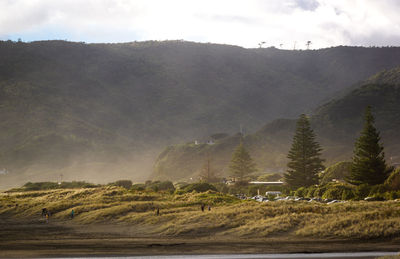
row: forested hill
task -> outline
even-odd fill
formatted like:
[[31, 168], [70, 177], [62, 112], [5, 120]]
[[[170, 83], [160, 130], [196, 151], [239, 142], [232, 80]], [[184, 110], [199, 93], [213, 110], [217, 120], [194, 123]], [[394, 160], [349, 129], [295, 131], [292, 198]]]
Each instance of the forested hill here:
[[[385, 147], [387, 163], [400, 163], [400, 67], [390, 70], [381, 72], [364, 81], [360, 86], [342, 97], [331, 101], [319, 107], [312, 113], [311, 122], [319, 141], [323, 148], [323, 158], [327, 159], [326, 166], [342, 160], [351, 160], [355, 140], [359, 135], [363, 125], [363, 114], [367, 106], [371, 104], [377, 127], [381, 132], [382, 140]], [[197, 145], [193, 143], [171, 146], [161, 153], [156, 161], [154, 178], [173, 178], [177, 180], [197, 177], [207, 157], [212, 157], [211, 165], [215, 171], [222, 175], [229, 175], [229, 163], [234, 149], [240, 142], [240, 135], [236, 134], [232, 136], [226, 136], [216, 140], [214, 145], [203, 144]], [[295, 129], [296, 119], [279, 119], [269, 123], [253, 134], [246, 135], [243, 140], [244, 144], [258, 165], [260, 172], [277, 172], [285, 170], [287, 161], [286, 156], [290, 147]]]
[[8, 176], [0, 175], [2, 183], [14, 183], [56, 177], [62, 173], [67, 180], [81, 179], [105, 181], [122, 177], [135, 179], [139, 175], [147, 177], [156, 154], [167, 144], [177, 143], [218, 132], [234, 133], [241, 123], [249, 133], [275, 118], [296, 116], [302, 112], [311, 110], [323, 101], [355, 84], [360, 80], [383, 69], [388, 69], [398, 64], [400, 57], [400, 48], [374, 48], [340, 47], [318, 50], [298, 51], [280, 50], [275, 48], [247, 49], [233, 46], [175, 41], [157, 42], [142, 42], [119, 44], [89, 44], [60, 41], [46, 41], [29, 43], [5, 41], [0, 43], [0, 168], [5, 168], [10, 172]]

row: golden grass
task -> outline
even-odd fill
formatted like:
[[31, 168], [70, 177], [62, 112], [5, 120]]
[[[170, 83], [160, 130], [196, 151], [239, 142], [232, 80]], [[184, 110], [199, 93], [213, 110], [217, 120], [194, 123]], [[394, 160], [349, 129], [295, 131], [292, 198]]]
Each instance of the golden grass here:
[[[247, 238], [259, 238], [279, 236], [283, 235], [294, 236], [333, 238], [368, 239], [400, 236], [400, 203], [395, 201], [377, 202], [352, 202], [328, 205], [319, 203], [284, 201], [276, 202], [260, 203], [253, 201], [241, 201], [232, 196], [213, 192], [176, 195], [143, 191], [131, 192], [119, 187], [100, 187], [96, 188], [40, 191], [0, 194], [0, 217], [36, 219], [40, 218], [41, 209], [45, 207], [52, 212], [52, 218], [68, 224], [71, 210], [75, 210], [75, 218], [71, 221], [78, 224], [109, 223], [126, 224], [146, 228], [148, 234], [154, 234], [166, 236], [182, 236], [186, 235], [203, 236], [217, 235]], [[200, 204], [207, 204], [204, 213], [200, 209]], [[156, 215], [157, 207], [160, 211], [160, 215]], [[206, 208], [211, 205], [211, 211]]]

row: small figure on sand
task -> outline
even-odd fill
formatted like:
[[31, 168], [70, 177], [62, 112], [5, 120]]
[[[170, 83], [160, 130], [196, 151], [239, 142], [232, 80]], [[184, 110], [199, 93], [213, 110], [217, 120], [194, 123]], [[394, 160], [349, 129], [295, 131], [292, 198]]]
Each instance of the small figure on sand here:
[[42, 217], [46, 217], [47, 211], [48, 213], [47, 208], [42, 208], [42, 212], [41, 215]]
[[72, 210], [70, 214], [72, 220], [74, 217], [74, 215], [75, 213], [73, 209]]
[[158, 217], [160, 215], [160, 211], [158, 207], [157, 209], [156, 214]]
[[46, 213], [45, 218], [46, 216], [46, 223], [50, 222], [49, 221], [49, 213]]
[[205, 206], [204, 204], [201, 204], [201, 208], [202, 212], [204, 212]]

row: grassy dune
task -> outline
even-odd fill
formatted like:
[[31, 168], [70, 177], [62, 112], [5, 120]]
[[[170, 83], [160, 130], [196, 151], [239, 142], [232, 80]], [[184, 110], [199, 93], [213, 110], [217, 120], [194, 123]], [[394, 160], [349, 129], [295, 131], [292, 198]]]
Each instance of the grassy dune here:
[[[93, 188], [4, 193], [0, 193], [0, 218], [25, 221], [34, 220], [41, 220], [41, 209], [45, 207], [52, 213], [49, 224], [56, 223], [84, 225], [107, 224], [134, 226], [142, 236], [177, 237], [193, 236], [200, 237], [212, 236], [216, 238], [265, 238], [284, 237], [332, 239], [350, 239], [367, 240], [379, 238], [395, 238], [400, 237], [400, 202], [395, 201], [377, 202], [352, 202], [326, 205], [328, 204], [286, 201], [263, 203], [252, 201], [243, 201], [231, 196], [214, 192], [198, 193], [187, 193], [182, 195], [141, 191], [131, 191], [118, 187], [108, 187]], [[211, 205], [211, 212], [207, 209], [203, 212], [199, 209], [202, 203]], [[72, 208], [75, 212], [74, 220], [69, 218]], [[156, 208], [160, 208], [160, 216], [156, 215]]]

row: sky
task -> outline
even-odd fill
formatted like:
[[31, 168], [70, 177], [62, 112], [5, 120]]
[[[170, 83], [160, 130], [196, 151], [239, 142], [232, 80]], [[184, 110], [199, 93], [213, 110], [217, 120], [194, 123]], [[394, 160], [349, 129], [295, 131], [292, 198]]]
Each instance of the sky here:
[[82, 41], [90, 43], [99, 42], [126, 42], [152, 40], [182, 40], [236, 45], [248, 48], [265, 47], [273, 46], [285, 49], [305, 49], [309, 40], [311, 49], [315, 49], [341, 45], [366, 46], [400, 46], [400, 0], [0, 0], [0, 40], [15, 40], [20, 39], [27, 42], [39, 40], [55, 40]]

